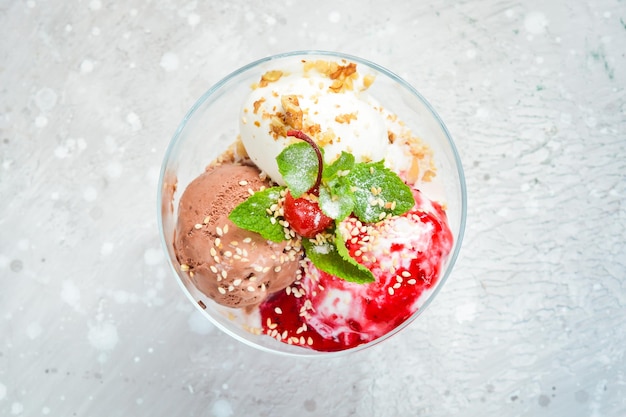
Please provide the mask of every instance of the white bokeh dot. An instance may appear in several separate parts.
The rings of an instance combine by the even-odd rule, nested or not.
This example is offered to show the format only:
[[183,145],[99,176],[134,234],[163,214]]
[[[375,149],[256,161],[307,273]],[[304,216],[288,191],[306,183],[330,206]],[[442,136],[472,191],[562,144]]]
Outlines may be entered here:
[[194,13],[190,13],[187,17],[187,22],[190,26],[194,27],[198,25],[200,22],[200,17],[198,14]]
[[532,35],[536,35],[541,34],[545,32],[548,25],[548,20],[544,14],[540,12],[531,12],[526,15],[524,22],[524,26],[527,32]]
[[97,199],[98,195],[98,191],[92,186],[88,186],[90,187],[86,187],[83,191],[83,197],[86,201],[91,202],[95,201]]
[[100,252],[102,256],[106,256],[110,255],[113,251],[114,247],[114,244],[110,242],[103,242],[101,246]]
[[110,178],[118,178],[122,175],[123,171],[123,167],[121,163],[117,161],[112,161],[107,164],[107,165],[105,169],[106,175]]
[[143,125],[139,117],[136,113],[131,111],[127,114],[126,119],[126,120],[130,125],[133,131],[137,131],[142,129]]
[[11,414],[15,415],[19,415],[23,413],[24,409],[24,407],[21,403],[17,402],[13,402],[11,406]]
[[225,399],[219,399],[213,403],[211,411],[214,417],[229,417],[233,415],[233,410],[231,405],[229,401]]
[[161,263],[163,259],[163,254],[161,249],[159,248],[149,248],[145,250],[144,255],[144,260],[145,264],[150,266],[155,265],[157,265]]
[[160,65],[165,71],[170,72],[177,70],[179,66],[179,59],[177,55],[172,52],[167,52],[162,55],[160,62]]
[[80,71],[83,73],[90,73],[93,71],[94,67],[94,63],[92,60],[88,59],[84,59],[81,64],[80,67]]
[[341,19],[341,14],[337,11],[333,11],[329,13],[328,18],[331,23],[338,23]]
[[45,127],[48,123],[48,118],[42,115],[40,115],[36,117],[35,122],[35,126],[39,128],[41,128]]

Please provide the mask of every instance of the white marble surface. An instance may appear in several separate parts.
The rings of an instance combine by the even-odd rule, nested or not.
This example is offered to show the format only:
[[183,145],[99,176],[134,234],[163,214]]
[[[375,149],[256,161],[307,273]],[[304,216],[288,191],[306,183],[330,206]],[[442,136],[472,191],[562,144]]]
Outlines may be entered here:
[[[1,416],[330,416],[626,416],[626,3],[618,0],[582,1],[372,1],[210,1],[0,0],[0,407]],[[156,222],[156,181],[165,147],[187,109],[214,82],[245,63],[267,55],[297,49],[339,50],[378,62],[405,77],[436,107],[456,139],[466,170],[469,206],[466,240],[455,271],[437,299],[418,321],[386,343],[352,356],[330,360],[282,358],[243,346],[200,319],[171,276],[159,243]]]

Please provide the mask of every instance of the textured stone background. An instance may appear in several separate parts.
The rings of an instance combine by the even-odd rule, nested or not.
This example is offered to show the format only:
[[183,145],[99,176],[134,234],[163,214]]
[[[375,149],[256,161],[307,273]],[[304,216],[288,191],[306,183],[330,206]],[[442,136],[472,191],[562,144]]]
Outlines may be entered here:
[[[0,415],[101,416],[402,416],[626,416],[626,5],[620,0],[579,1],[497,0],[416,2],[412,1],[203,1],[0,0]],[[286,359],[244,347],[202,320],[170,274],[158,240],[155,207],[157,176],[166,145],[186,111],[207,88],[239,66],[267,55],[297,49],[337,50],[372,60],[407,78],[438,110],[456,140],[466,170],[469,206],[465,245],[447,285],[419,321],[385,343],[352,356],[330,360]]]

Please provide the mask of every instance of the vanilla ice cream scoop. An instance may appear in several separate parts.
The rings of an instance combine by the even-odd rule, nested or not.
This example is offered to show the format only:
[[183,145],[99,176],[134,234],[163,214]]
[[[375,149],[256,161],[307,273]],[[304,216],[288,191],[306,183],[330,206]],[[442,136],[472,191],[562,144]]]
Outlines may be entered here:
[[307,69],[306,63],[292,72],[270,71],[264,75],[244,103],[240,120],[241,139],[249,156],[256,165],[278,183],[284,185],[284,181],[278,170],[276,158],[284,148],[297,140],[285,134],[290,129],[301,130],[324,148],[324,160],[330,164],[344,151],[351,153],[357,162],[378,161],[387,154],[389,145],[388,132],[382,108],[365,92],[371,80],[357,73],[355,67],[336,65],[320,72],[319,66]]

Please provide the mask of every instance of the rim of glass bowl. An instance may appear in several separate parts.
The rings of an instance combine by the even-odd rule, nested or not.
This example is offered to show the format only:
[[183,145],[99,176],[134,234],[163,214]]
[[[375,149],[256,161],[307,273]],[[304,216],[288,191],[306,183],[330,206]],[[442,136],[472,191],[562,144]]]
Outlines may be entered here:
[[[467,196],[464,172],[459,154],[451,135],[443,121],[431,104],[410,84],[393,72],[369,60],[348,54],[331,51],[319,50],[299,50],[268,56],[254,61],[241,67],[227,75],[212,86],[194,103],[178,126],[167,147],[160,171],[157,194],[157,218],[161,245],[167,256],[168,261],[179,285],[192,303],[220,330],[239,341],[256,349],[282,355],[298,357],[334,357],[356,352],[378,344],[398,333],[409,325],[426,310],[444,285],[453,269],[461,249],[466,224],[467,206]],[[260,345],[233,332],[202,310],[179,276],[178,272],[169,255],[163,225],[162,200],[166,169],[181,134],[189,120],[202,105],[206,101],[226,84],[237,76],[265,63],[297,56],[320,56],[337,59],[343,59],[367,66],[388,77],[420,100],[430,113],[445,135],[452,154],[457,171],[461,195],[461,208],[458,231],[452,252],[449,256],[447,267],[433,290],[428,294],[427,298],[418,310],[396,328],[374,340],[345,350],[333,352],[316,351],[312,349],[302,348],[302,353],[278,351],[267,346]]]

